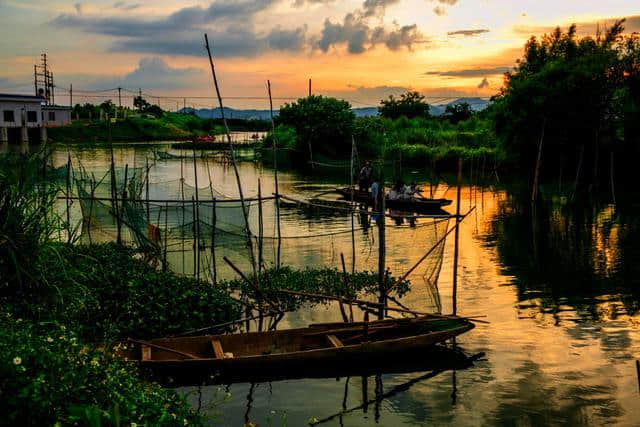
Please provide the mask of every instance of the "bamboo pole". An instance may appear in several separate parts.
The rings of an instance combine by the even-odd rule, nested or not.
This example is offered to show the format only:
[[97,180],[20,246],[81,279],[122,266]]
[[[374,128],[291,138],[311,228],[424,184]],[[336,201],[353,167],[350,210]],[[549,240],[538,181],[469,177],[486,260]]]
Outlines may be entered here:
[[461,196],[462,174],[462,160],[461,156],[458,160],[457,186],[456,219],[454,245],[453,273],[452,298],[452,314],[456,316],[457,310],[457,284],[458,268],[459,246],[459,235],[460,213]]
[[352,144],[350,164],[350,183],[351,193],[350,195],[351,199],[350,201],[352,209],[350,213],[351,217],[351,229],[352,251],[352,274],[356,273],[355,272],[356,255],[355,242],[354,217],[353,207],[354,199],[354,185],[353,181],[354,173],[354,162],[355,140],[352,134]]
[[263,261],[263,242],[264,234],[263,213],[262,202],[261,181],[262,180],[258,179],[258,239],[258,275],[260,275],[262,269]]
[[[71,243],[71,204],[70,206],[71,201],[67,198],[67,243]],[[68,157],[67,158],[67,196],[71,196],[71,153],[67,153]]]
[[542,131],[538,146],[538,151],[536,164],[535,171],[534,180],[532,192],[531,201],[533,203],[536,201],[538,193],[538,186],[540,170],[542,158],[543,144],[546,128],[546,118],[544,118],[543,123]]
[[212,55],[207,34],[205,32],[205,45],[208,55],[213,79],[216,92],[220,107],[221,115],[224,124],[225,132],[229,145],[232,162],[238,188],[244,219],[251,265],[255,277],[257,278],[257,274],[253,249],[251,238],[251,233],[249,228],[248,213],[246,209],[242,187],[240,178],[236,162],[235,153],[229,129],[225,115],[223,103],[218,84]]
[[272,148],[274,167],[274,172],[276,207],[277,230],[278,242],[276,258],[276,267],[280,268],[281,241],[280,207],[279,195],[278,178],[277,153],[277,144],[275,132],[275,125],[273,117],[273,106],[270,81],[268,79],[267,81],[270,109],[270,117],[273,135],[273,141]]
[[217,270],[216,266],[215,247],[215,237],[217,217],[216,210],[216,202],[214,197],[212,207],[212,226],[211,247],[212,269],[213,281],[214,285],[217,285]]
[[614,155],[613,151],[611,151],[610,156],[610,181],[613,203],[616,204],[615,188],[614,183]]
[[380,211],[381,213],[378,225],[379,233],[379,247],[378,268],[379,302],[380,305],[378,315],[379,320],[384,318],[384,308],[386,304],[386,292],[384,284],[384,276],[386,268],[386,247],[385,224],[386,220],[385,213],[386,212],[385,203],[384,177],[384,171],[382,165],[380,176],[380,183],[381,205]]
[[199,202],[198,179],[197,163],[196,159],[195,146],[192,151],[193,153],[194,180],[195,182],[195,221],[194,225],[195,239],[195,243],[197,270],[197,277],[199,280],[200,274],[200,225],[199,208],[200,204]]
[[192,210],[193,208],[192,217],[192,230],[194,234],[193,245],[193,276],[195,277],[200,273],[197,269],[197,259],[196,252],[197,248],[196,239],[196,210],[195,199],[193,195],[191,199]]
[[163,256],[164,262],[163,267],[163,271],[167,271],[168,269],[167,259],[168,241],[168,204],[165,204],[165,220],[164,247]]
[[[162,203],[177,204],[184,204],[185,200],[167,199],[149,199],[150,203]],[[89,197],[74,197],[58,196],[57,199],[62,200],[68,199],[71,200],[89,200],[93,198]],[[93,200],[98,201],[107,201],[111,202],[119,200],[117,196],[115,197],[94,197]],[[219,200],[215,199],[217,203],[237,203],[241,201],[238,199],[229,199]],[[147,199],[141,199],[127,198],[127,200],[133,203],[145,203]],[[262,201],[271,200],[276,200],[275,196],[262,197]],[[257,202],[258,198],[246,198],[244,202]],[[214,199],[207,200],[205,199],[200,199],[200,203],[212,203]],[[284,198],[286,197],[280,194],[279,198]],[[295,201],[297,200],[293,199],[291,200]]]
[[149,165],[148,156],[146,159],[146,173],[145,186],[146,206],[146,210],[147,222],[150,223],[150,211],[149,200],[150,196],[149,189]]

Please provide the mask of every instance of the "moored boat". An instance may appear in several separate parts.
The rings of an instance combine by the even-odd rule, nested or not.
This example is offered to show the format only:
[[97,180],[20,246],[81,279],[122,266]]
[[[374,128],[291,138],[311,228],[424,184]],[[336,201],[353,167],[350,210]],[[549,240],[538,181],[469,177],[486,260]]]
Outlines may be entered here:
[[451,316],[424,316],[410,319],[396,319],[367,322],[320,324],[302,328],[274,331],[172,338],[163,338],[146,341],[133,341],[122,347],[117,354],[129,360],[139,362],[142,368],[150,370],[155,377],[162,381],[168,378],[180,384],[200,383],[219,375],[230,378],[267,376],[285,372],[295,377],[312,376],[310,371],[325,372],[338,368],[357,367],[362,368],[382,362],[386,363],[419,353],[423,358],[427,358],[431,351],[436,355],[436,345],[470,330],[475,326],[469,320]]
[[[421,213],[442,213],[441,208],[449,205],[453,202],[451,200],[442,198],[438,199],[422,198],[415,198],[411,200],[392,200],[387,197],[384,202],[387,208],[401,211]],[[370,206],[374,206],[374,200],[370,192],[353,189],[353,200],[359,203],[363,203]],[[349,187],[334,190],[345,199],[350,200],[352,191]]]

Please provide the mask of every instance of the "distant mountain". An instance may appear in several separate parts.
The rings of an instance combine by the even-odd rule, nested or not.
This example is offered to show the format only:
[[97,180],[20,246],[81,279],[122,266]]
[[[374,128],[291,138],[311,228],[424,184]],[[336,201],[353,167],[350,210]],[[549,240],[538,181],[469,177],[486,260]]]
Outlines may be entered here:
[[[445,110],[448,105],[453,105],[465,102],[469,104],[474,111],[480,111],[486,108],[490,102],[486,99],[469,97],[470,98],[460,98],[446,104],[434,104],[430,105],[430,114],[434,116],[439,116],[444,114]],[[237,109],[224,107],[225,117],[229,118],[251,120],[270,120],[270,110],[246,109]],[[202,109],[184,108],[178,111],[184,113],[195,113],[198,117],[206,119],[217,118],[221,118],[221,109],[218,107],[211,109]],[[364,107],[362,108],[353,108],[352,110],[357,117],[370,117],[379,115],[377,107]],[[274,116],[278,116],[278,111],[274,110]]]

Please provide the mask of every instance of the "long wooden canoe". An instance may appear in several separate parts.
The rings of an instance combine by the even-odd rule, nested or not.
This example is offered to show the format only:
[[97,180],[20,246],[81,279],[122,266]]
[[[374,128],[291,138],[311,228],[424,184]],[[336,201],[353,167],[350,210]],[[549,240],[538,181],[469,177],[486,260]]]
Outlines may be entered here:
[[[407,212],[426,213],[441,212],[442,207],[450,205],[452,201],[448,199],[440,199],[418,198],[411,200],[391,200],[387,197],[385,201],[386,208]],[[353,189],[354,202],[363,203],[370,206],[374,206],[374,200],[370,192]],[[351,197],[351,189],[347,187],[348,188],[339,188],[334,191],[349,201]]]
[[218,376],[229,378],[249,378],[277,376],[285,372],[287,377],[310,377],[330,372],[338,368],[364,367],[401,361],[406,358],[414,360],[417,354],[424,360],[437,353],[435,345],[468,331],[475,326],[469,320],[456,317],[442,317],[426,316],[410,319],[398,319],[369,322],[321,324],[303,328],[263,332],[156,339],[130,342],[116,353],[140,364],[142,368],[150,370],[159,381],[192,384],[207,382]]

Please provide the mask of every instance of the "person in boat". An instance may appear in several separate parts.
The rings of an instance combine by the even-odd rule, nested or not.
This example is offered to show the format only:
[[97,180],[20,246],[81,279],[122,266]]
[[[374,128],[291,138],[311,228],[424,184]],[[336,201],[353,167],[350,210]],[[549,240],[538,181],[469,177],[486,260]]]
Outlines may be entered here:
[[387,196],[389,200],[400,200],[403,198],[404,190],[404,184],[402,180],[398,180],[391,188],[389,191],[388,196]]
[[378,202],[380,198],[380,186],[379,181],[378,179],[374,177],[372,181],[373,181],[371,185],[371,195],[373,199],[373,210],[377,210],[378,206]]
[[406,185],[404,186],[404,190],[403,199],[411,201],[416,200],[416,199],[421,192],[417,185],[415,181],[414,181],[410,183],[412,184]]
[[369,187],[371,183],[372,173],[373,171],[371,166],[371,162],[367,160],[364,165],[360,171],[358,179],[359,190],[368,192]]

